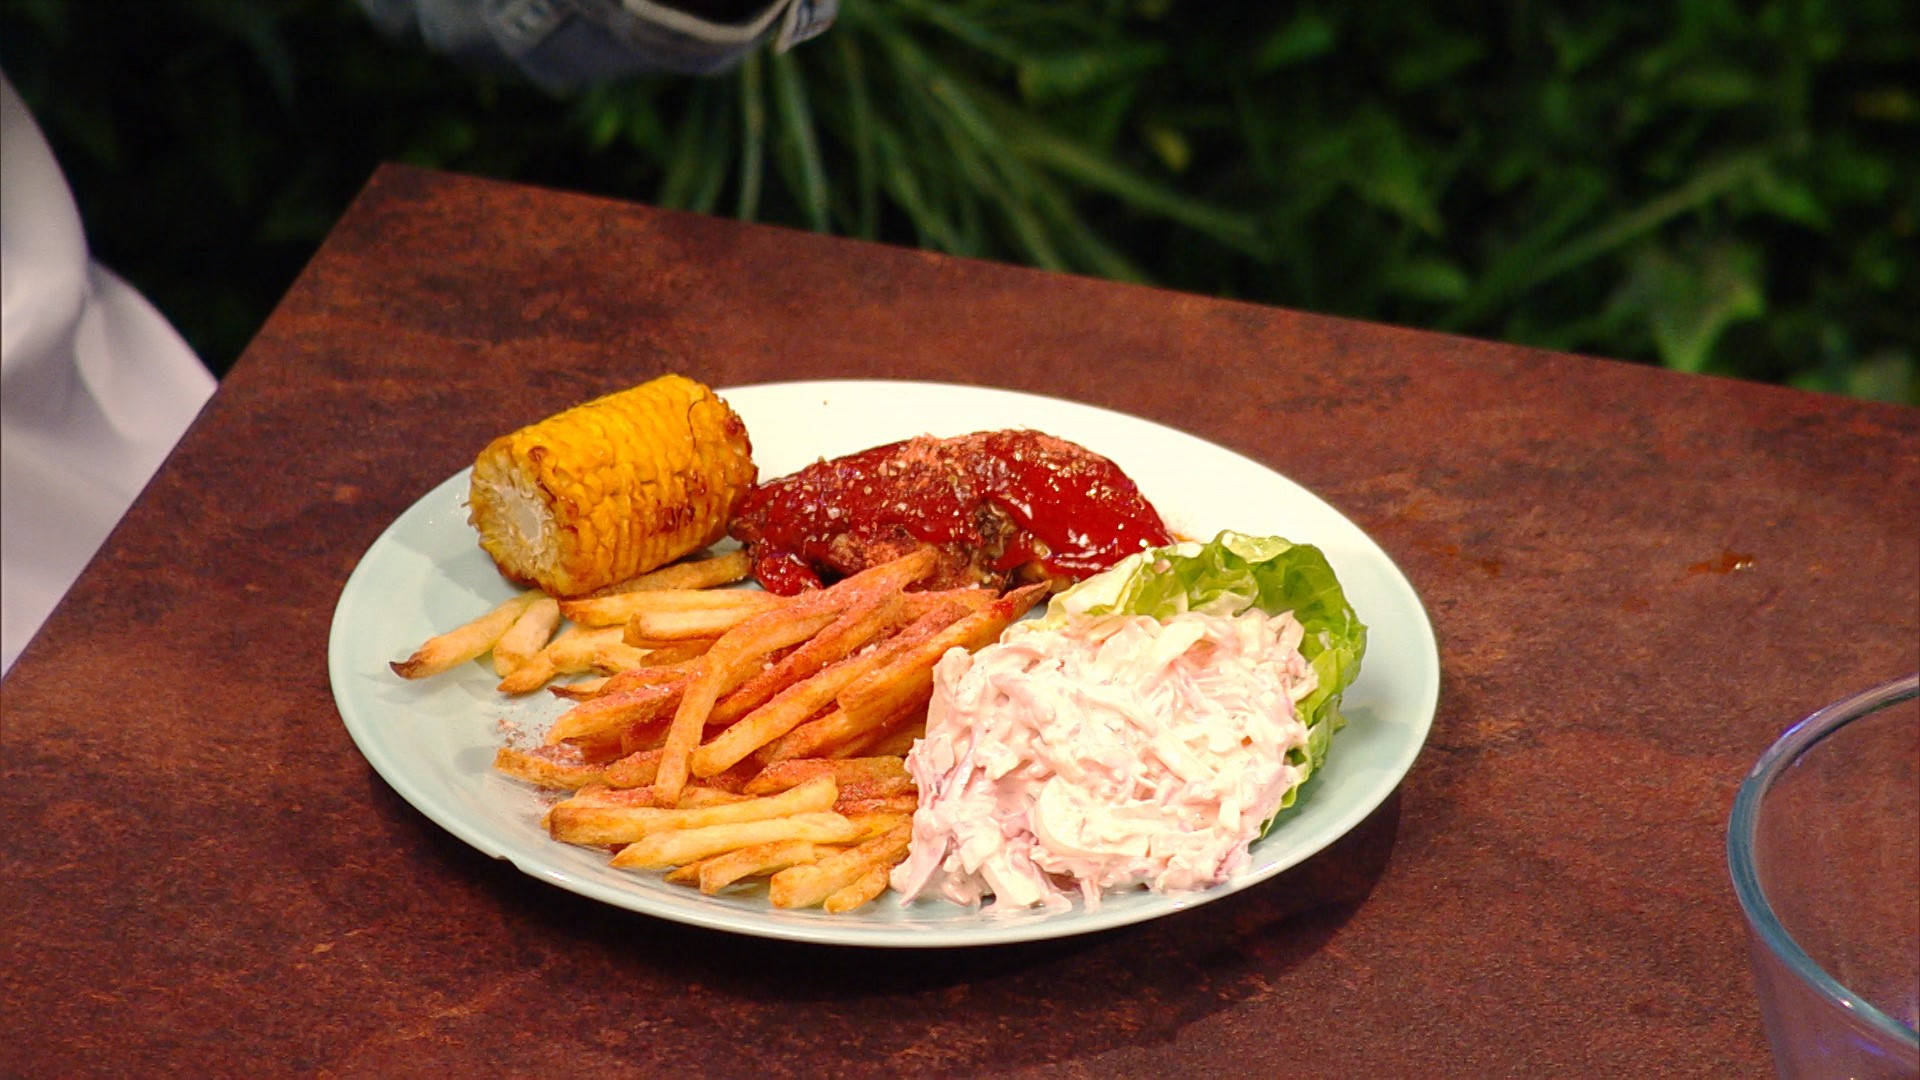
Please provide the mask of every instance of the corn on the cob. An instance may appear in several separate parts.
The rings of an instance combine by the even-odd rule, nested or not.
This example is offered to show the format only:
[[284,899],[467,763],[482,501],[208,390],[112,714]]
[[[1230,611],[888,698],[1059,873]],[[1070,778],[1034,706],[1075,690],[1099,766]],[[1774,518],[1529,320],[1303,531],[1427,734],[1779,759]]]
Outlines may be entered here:
[[669,374],[636,387],[594,400],[494,440],[477,456],[470,484],[470,518],[483,546],[507,577],[563,597],[577,596],[642,573],[712,543],[724,535],[734,507],[752,485],[756,476],[746,426],[728,405],[699,382]]

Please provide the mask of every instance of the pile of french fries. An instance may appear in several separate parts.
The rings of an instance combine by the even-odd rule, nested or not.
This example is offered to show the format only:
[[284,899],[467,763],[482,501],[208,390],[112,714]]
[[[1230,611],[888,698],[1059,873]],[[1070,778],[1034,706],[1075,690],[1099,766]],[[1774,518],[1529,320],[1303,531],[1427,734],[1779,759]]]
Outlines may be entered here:
[[891,868],[906,857],[917,793],[902,758],[923,729],[934,664],[952,647],[976,650],[993,641],[1046,591],[1040,584],[1002,594],[983,588],[911,591],[935,566],[935,553],[925,549],[792,598],[728,586],[748,576],[748,560],[739,550],[677,563],[582,599],[558,600],[535,589],[515,596],[474,621],[431,639],[392,669],[405,678],[427,678],[490,654],[502,694],[525,694],[544,688],[571,701],[536,749],[500,748],[494,765],[504,774],[565,795],[546,814],[545,827],[560,842],[613,849],[613,867],[665,871],[665,878],[713,894],[763,879],[774,907],[851,911],[884,893]]

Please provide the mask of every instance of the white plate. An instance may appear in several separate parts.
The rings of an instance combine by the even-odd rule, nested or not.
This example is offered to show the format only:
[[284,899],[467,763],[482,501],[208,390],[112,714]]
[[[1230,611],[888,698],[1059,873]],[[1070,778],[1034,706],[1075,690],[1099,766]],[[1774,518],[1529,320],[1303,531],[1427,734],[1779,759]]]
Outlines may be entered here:
[[1315,544],[1326,553],[1370,636],[1361,674],[1343,698],[1348,724],[1288,815],[1254,847],[1249,870],[1205,892],[1172,896],[1138,891],[1108,897],[1095,911],[993,915],[931,899],[902,907],[891,894],[850,914],[774,910],[761,892],[712,898],[649,874],[612,870],[604,852],[554,843],[537,823],[544,804],[536,793],[490,768],[504,730],[537,731],[566,706],[545,694],[510,702],[494,692],[490,670],[478,662],[422,683],[403,682],[387,667],[426,638],[474,617],[511,594],[465,522],[466,473],[440,484],[399,517],[370,548],[343,589],[329,639],[329,678],[353,741],[381,776],[413,806],[463,841],[542,880],[617,906],[684,923],[773,938],[866,946],[947,947],[1050,938],[1114,927],[1188,909],[1263,881],[1326,847],[1360,822],[1395,789],[1423,745],[1436,707],[1439,676],[1436,644],[1426,612],[1404,575],[1362,530],[1311,493],[1252,460],[1165,426],[1081,404],[1000,390],[906,382],[844,381],[758,385],[721,392],[747,423],[762,477],[778,477],[812,462],[918,434],[955,435],[983,429],[1030,427],[1074,441],[1117,461],[1179,533],[1205,538],[1224,527]]

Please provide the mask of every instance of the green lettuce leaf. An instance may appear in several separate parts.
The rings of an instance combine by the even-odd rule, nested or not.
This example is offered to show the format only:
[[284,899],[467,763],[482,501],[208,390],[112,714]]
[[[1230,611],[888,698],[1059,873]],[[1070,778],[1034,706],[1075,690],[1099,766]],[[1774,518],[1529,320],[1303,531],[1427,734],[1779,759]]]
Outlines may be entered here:
[[[1348,601],[1328,561],[1318,548],[1277,537],[1256,537],[1224,531],[1209,543],[1186,543],[1142,552],[1054,597],[1039,625],[1056,626],[1073,617],[1118,614],[1146,615],[1162,619],[1187,611],[1236,616],[1254,607],[1271,616],[1290,611],[1306,631],[1299,651],[1317,673],[1317,688],[1298,703],[1299,715],[1308,728],[1307,746],[1290,751],[1290,762],[1303,770],[1303,780],[1324,763],[1334,733],[1346,724],[1339,708],[1341,695],[1359,673],[1368,633]],[[1283,797],[1282,808],[1292,805],[1297,787]]]

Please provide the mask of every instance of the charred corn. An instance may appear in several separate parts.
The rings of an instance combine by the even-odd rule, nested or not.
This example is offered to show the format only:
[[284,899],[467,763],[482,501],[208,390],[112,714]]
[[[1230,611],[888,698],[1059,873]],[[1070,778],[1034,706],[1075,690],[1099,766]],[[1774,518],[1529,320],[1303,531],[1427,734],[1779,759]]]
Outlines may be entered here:
[[470,518],[484,548],[508,578],[564,598],[580,595],[653,569],[723,537],[734,508],[756,480],[748,434],[741,419],[706,386],[677,374],[591,401],[494,440],[477,456],[470,484]]

